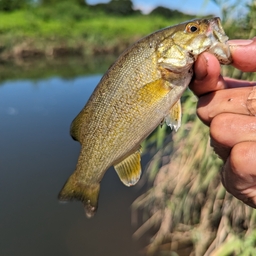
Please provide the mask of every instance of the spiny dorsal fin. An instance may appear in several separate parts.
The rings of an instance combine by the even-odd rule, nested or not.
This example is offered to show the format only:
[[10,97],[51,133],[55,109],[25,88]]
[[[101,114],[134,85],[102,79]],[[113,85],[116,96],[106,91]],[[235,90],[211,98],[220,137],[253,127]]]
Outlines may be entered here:
[[140,150],[139,150],[134,153],[130,155],[121,162],[115,165],[114,167],[121,181],[127,186],[131,186],[136,184],[140,178],[141,173],[140,156]]
[[170,110],[169,115],[165,117],[166,124],[176,131],[178,130],[181,124],[181,118],[182,116],[181,103],[179,99],[173,106]]

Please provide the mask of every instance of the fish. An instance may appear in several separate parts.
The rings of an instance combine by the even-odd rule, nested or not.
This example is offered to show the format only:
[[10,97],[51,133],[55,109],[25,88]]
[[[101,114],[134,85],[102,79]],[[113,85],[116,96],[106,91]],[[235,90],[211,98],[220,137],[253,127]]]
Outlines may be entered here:
[[188,86],[193,76],[193,64],[202,52],[207,51],[215,55],[221,64],[229,64],[233,61],[227,43],[228,38],[222,27],[220,17],[196,19],[158,30],[136,42],[122,53],[103,76],[85,106],[71,123],[70,134],[74,140],[80,142],[81,148],[75,171],[68,179],[58,196],[60,201],[79,200],[83,203],[86,215],[90,219],[96,212],[98,205],[100,183],[106,171],[113,165],[121,181],[127,186],[134,186],[141,177],[141,144],[155,129],[158,125],[162,125],[163,119],[173,130],[178,130],[181,123],[181,109],[180,98]]

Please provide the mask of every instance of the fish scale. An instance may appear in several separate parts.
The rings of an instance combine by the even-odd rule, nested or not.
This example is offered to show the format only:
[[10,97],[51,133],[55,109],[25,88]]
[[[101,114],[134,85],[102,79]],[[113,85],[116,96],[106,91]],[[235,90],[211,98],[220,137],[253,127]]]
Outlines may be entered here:
[[109,167],[113,165],[121,181],[128,186],[134,185],[139,179],[141,174],[140,157],[140,143],[165,119],[168,125],[177,130],[180,124],[181,112],[180,97],[192,79],[193,73],[192,66],[198,55],[204,51],[214,53],[222,64],[229,64],[231,60],[229,49],[226,43],[228,39],[221,26],[219,18],[212,19],[200,19],[186,22],[157,31],[143,38],[124,51],[102,78],[85,106],[71,124],[71,136],[81,143],[81,149],[75,172],[70,177],[59,194],[59,200],[68,200],[77,199],[83,202],[86,215],[91,218],[97,210],[101,178]]

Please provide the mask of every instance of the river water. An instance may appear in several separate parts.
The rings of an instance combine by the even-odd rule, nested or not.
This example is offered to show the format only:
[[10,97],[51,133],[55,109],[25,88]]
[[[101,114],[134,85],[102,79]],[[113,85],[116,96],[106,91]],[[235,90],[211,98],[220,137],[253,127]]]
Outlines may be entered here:
[[131,234],[135,231],[131,224],[131,204],[140,193],[140,184],[131,188],[125,187],[119,180],[113,168],[107,172],[102,181],[98,212],[94,218],[86,219],[81,202],[74,202],[63,204],[58,202],[57,195],[68,177],[74,171],[80,148],[79,143],[72,140],[69,134],[69,127],[71,122],[85,104],[101,77],[100,75],[94,75],[65,79],[56,77],[40,80],[26,80],[6,81],[0,84],[0,192],[0,256],[55,256],[59,255],[66,256],[136,256],[141,246],[138,241],[133,241]]

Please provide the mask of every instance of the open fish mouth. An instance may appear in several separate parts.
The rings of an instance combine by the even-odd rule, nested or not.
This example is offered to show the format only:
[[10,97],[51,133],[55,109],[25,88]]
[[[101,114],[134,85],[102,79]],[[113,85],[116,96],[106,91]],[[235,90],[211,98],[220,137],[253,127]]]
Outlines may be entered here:
[[221,65],[222,64],[226,64],[224,65],[230,64],[232,63],[232,59],[229,47],[227,43],[228,39],[229,39],[224,30],[221,24],[220,18],[216,17],[210,20],[209,32],[208,30],[209,35],[207,35],[211,38],[212,44],[208,50],[207,51],[215,55],[218,59]]

